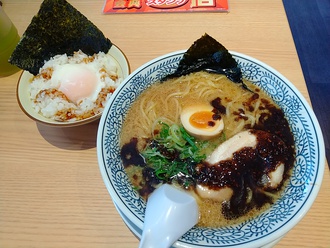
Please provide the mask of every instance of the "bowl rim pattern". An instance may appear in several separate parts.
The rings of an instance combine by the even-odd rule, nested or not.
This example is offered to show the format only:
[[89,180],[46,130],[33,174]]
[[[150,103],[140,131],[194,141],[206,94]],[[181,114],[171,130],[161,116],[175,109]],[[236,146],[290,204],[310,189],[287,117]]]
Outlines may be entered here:
[[[207,228],[193,228],[176,243],[176,247],[244,247],[259,247],[280,238],[302,219],[314,201],[318,193],[323,176],[325,158],[324,143],[322,133],[314,113],[305,99],[292,83],[276,70],[255,58],[237,52],[229,51],[238,62],[244,76],[267,92],[280,106],[284,111],[293,130],[297,154],[294,171],[299,176],[290,178],[289,186],[285,188],[285,194],[271,208],[252,220],[230,227],[213,229]],[[99,166],[103,180],[115,204],[125,216],[141,229],[143,228],[143,210],[145,204],[126,182],[127,178],[121,168],[112,173],[112,168],[120,165],[119,149],[116,145],[121,126],[128,108],[133,101],[142,91],[156,81],[174,70],[186,50],[180,50],[160,56],[141,66],[125,79],[112,96],[104,110],[99,125],[97,140],[97,149]],[[244,230],[256,230],[253,234],[244,233]],[[118,190],[122,183],[126,185],[123,189]],[[290,199],[291,195],[296,199]],[[299,198],[303,197],[303,203]]]

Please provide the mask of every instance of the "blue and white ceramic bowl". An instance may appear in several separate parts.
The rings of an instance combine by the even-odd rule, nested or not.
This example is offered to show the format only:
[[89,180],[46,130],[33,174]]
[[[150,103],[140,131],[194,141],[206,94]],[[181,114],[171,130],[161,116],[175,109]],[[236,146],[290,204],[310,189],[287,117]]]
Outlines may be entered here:
[[[317,120],[312,110],[304,98],[288,80],[274,69],[255,59],[239,53],[231,52],[241,68],[244,77],[257,85],[270,95],[284,111],[290,125],[295,138],[296,156],[292,177],[282,196],[272,207],[255,218],[237,225],[220,228],[193,228],[174,244],[174,247],[245,247],[267,247],[271,246],[297,224],[309,210],[317,195],[322,181],[325,161],[325,154],[323,137]],[[97,139],[97,148],[99,165],[104,182],[119,213],[130,229],[140,238],[142,230],[146,204],[143,200],[131,186],[125,173],[120,157],[119,136],[127,111],[138,96],[148,87],[166,75],[173,72],[176,68],[185,51],[177,51],[157,58],[147,63],[136,70],[128,77],[116,91],[106,106],[100,121]]]

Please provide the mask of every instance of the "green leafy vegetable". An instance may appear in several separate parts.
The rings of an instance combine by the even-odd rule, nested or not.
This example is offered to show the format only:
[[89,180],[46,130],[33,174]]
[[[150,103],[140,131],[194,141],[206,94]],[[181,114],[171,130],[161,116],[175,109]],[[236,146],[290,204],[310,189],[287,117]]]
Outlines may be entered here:
[[155,170],[155,174],[160,180],[171,181],[174,177],[183,175],[187,177],[193,176],[195,166],[207,157],[203,151],[210,144],[206,141],[197,141],[193,136],[189,135],[183,127],[175,124],[170,126],[165,123],[161,123],[162,126],[160,131],[142,153],[148,165]]

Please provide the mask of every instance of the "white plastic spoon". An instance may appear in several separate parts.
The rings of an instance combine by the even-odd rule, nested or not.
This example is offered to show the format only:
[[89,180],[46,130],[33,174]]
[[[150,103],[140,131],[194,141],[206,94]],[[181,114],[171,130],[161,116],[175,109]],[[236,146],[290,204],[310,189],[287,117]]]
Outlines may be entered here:
[[148,200],[145,215],[143,231],[140,243],[139,248],[168,248],[198,222],[198,206],[195,198],[187,193],[167,184],[164,184],[154,191],[150,196]]

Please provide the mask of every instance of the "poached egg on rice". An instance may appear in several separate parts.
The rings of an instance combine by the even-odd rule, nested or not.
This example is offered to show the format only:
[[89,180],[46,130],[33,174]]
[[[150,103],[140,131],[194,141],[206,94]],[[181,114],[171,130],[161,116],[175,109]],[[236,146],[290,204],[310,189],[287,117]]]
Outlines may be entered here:
[[98,93],[99,93],[102,86],[104,86],[104,83],[100,82],[96,75],[97,73],[94,67],[90,64],[67,64],[60,66],[54,71],[52,75],[52,80],[56,81],[60,83],[59,91],[63,92],[70,101],[77,104],[85,98],[89,98],[93,101],[96,101]]
[[38,75],[34,76],[29,87],[31,100],[32,100],[34,109],[45,117],[58,121],[74,121],[88,118],[102,112],[106,102],[123,79],[119,76],[117,64],[111,56],[102,52],[89,56],[78,50],[73,56],[61,55],[56,55],[44,64],[40,70]]

